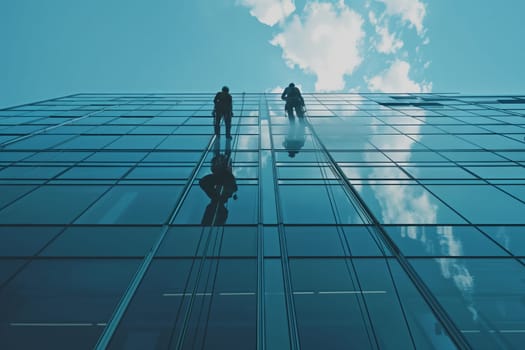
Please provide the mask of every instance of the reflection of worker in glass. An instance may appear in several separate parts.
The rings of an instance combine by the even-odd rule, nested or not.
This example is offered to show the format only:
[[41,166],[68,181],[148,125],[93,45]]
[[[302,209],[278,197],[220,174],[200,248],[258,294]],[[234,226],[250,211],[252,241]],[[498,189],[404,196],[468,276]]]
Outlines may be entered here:
[[223,225],[226,221],[229,212],[225,206],[229,198],[237,199],[235,193],[238,189],[235,178],[232,173],[231,150],[231,142],[228,138],[226,141],[226,149],[223,155],[220,151],[220,141],[216,139],[214,147],[214,156],[211,162],[211,173],[203,177],[199,182],[200,186],[210,199],[210,202],[206,208],[201,223],[203,225]]
[[227,86],[223,86],[221,91],[216,94],[214,100],[214,109],[213,113],[214,119],[214,131],[216,135],[220,136],[220,123],[222,118],[224,118],[225,125],[226,129],[226,137],[231,140],[231,123],[233,114],[232,107],[232,97],[229,93],[229,89]]
[[304,124],[300,118],[300,123],[294,123],[292,120],[290,123],[287,136],[283,142],[283,146],[288,152],[289,157],[293,158],[300,150],[304,146],[305,142],[305,128]]
[[286,101],[285,110],[291,123],[295,122],[294,121],[294,115],[293,111],[295,108],[295,112],[300,121],[304,116],[304,109],[305,105],[304,100],[298,87],[296,87],[294,83],[290,83],[288,87],[284,90],[281,96],[282,100]]

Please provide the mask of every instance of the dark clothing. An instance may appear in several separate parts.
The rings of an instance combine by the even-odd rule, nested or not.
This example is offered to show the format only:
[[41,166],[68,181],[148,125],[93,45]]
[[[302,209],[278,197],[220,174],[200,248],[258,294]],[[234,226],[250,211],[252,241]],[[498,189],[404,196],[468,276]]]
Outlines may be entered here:
[[231,129],[232,107],[232,96],[227,92],[221,91],[216,94],[214,100],[214,128],[215,134],[220,135],[220,125],[221,119],[224,119],[226,128],[226,135],[230,136]]
[[222,225],[226,222],[228,215],[228,211],[225,205],[230,197],[237,198],[235,194],[238,189],[235,178],[232,171],[231,154],[230,144],[227,140],[225,154],[220,154],[219,146],[220,142],[215,143],[214,157],[211,161],[211,169],[212,173],[205,176],[199,181],[199,185],[210,199],[210,202],[206,209],[201,222],[202,225]]
[[232,96],[227,92],[218,92],[215,97],[214,100],[214,106],[216,111],[228,112],[232,113]]
[[293,86],[288,86],[283,92],[281,96],[282,100],[286,101],[285,107],[285,111],[286,111],[291,122],[295,121],[294,120],[294,115],[293,111],[295,108],[295,112],[298,118],[303,118],[304,114],[304,109],[305,103],[300,91],[297,87]]
[[231,125],[232,115],[230,112],[226,112],[215,110],[214,113],[214,131],[216,135],[220,135],[220,127],[221,119],[224,119],[226,130],[226,135],[230,137],[231,131]]
[[294,106],[304,106],[304,100],[299,89],[295,86],[291,87],[286,87],[281,96],[281,99],[286,101],[286,105]]

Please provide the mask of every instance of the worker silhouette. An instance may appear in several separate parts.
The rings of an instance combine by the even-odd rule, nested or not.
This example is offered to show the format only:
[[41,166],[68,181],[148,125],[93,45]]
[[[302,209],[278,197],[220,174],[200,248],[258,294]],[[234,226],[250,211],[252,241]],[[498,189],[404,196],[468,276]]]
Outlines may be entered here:
[[213,112],[214,120],[214,131],[216,135],[220,136],[220,127],[221,119],[224,119],[226,131],[226,138],[231,139],[231,122],[233,114],[232,107],[232,97],[229,93],[229,89],[227,86],[223,86],[221,91],[216,94],[214,100],[214,108]]
[[304,100],[298,87],[296,87],[294,83],[290,83],[288,87],[284,89],[284,90],[281,96],[282,100],[286,101],[285,110],[288,116],[290,123],[294,123],[295,120],[294,115],[294,110],[295,108],[295,113],[300,120],[302,120],[304,116],[304,109],[305,105]]
[[214,146],[214,156],[211,162],[211,173],[203,177],[199,182],[200,186],[210,199],[210,202],[206,208],[200,224],[208,226],[215,225],[224,225],[228,216],[228,211],[226,204],[229,198],[238,199],[235,193],[238,189],[235,178],[232,172],[231,151],[231,139],[226,140],[225,154],[221,154],[220,149],[220,140],[216,139]]
[[301,118],[298,123],[291,121],[290,122],[288,130],[288,134],[283,142],[283,146],[288,152],[288,156],[293,159],[305,144],[305,126]]

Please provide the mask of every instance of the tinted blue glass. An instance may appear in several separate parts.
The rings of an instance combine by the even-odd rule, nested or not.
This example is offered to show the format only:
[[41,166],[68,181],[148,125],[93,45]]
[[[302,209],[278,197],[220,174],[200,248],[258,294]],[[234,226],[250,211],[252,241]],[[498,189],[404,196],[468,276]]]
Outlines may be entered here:
[[105,147],[107,149],[150,149],[154,148],[161,142],[165,139],[165,136],[147,135],[148,136],[136,135],[124,135]]
[[[168,128],[164,126],[145,126],[141,125],[136,127],[135,127],[128,133],[131,134],[139,134],[160,135],[167,135],[172,133],[173,129],[172,128]],[[119,128],[121,127],[120,125]]]
[[123,167],[101,166],[95,167],[79,166],[70,169],[58,177],[60,179],[88,179],[86,180],[95,179],[120,179],[123,175],[129,171],[129,167]]
[[33,154],[32,152],[21,152],[7,151],[4,151],[0,152],[0,161],[4,162],[18,161],[27,157]]
[[201,226],[193,227],[182,226],[178,227],[173,227],[169,229],[157,252],[156,256],[161,257],[187,257],[202,256],[206,240],[208,239],[211,231],[209,228]]
[[[284,222],[287,223],[307,223],[328,224],[336,222],[349,224],[362,223],[355,209],[341,187],[337,186],[330,186],[326,187],[322,186],[290,185],[280,185],[280,190]],[[332,206],[336,209],[335,215],[332,210]],[[316,200],[305,200],[306,198]]]
[[56,152],[41,152],[37,153],[33,156],[25,160],[28,161],[39,161],[37,162],[46,161],[69,162],[75,162],[80,161],[84,159],[92,153],[90,152],[60,152],[54,151]]
[[118,136],[110,136],[88,135],[82,135],[74,138],[69,141],[59,145],[55,146],[55,148],[60,149],[97,149],[102,148],[112,142],[118,138]]
[[67,224],[74,220],[80,214],[108,188],[101,186],[53,186],[43,186],[12,204],[0,212],[0,222],[7,224]]
[[383,153],[370,151],[365,152],[331,152],[331,156],[333,157],[335,161],[339,163],[352,162],[391,162]]
[[456,151],[452,152],[442,152],[440,153],[453,161],[504,161],[504,159],[494,153],[490,152],[467,152]]
[[525,204],[520,202],[494,187],[486,185],[448,186],[441,186],[435,185],[428,187],[431,191],[473,223],[488,224],[523,223],[523,214],[525,211]]
[[412,177],[419,179],[475,179],[475,176],[460,168],[451,166],[450,167],[430,166],[426,166],[408,167],[406,166],[402,168],[407,171]]
[[128,256],[132,257],[143,256],[147,254],[160,233],[160,228],[156,227],[72,227],[67,229],[62,233],[45,248],[41,254],[43,256],[64,256],[95,257]]
[[[321,186],[285,185],[281,185],[279,188],[282,203],[283,217],[285,223],[326,223],[324,224],[333,223],[335,219],[331,209],[330,202],[325,188]],[[305,200],[305,198],[314,198],[317,200]]]
[[4,257],[9,256],[31,256],[35,254],[40,250],[59,233],[63,229],[60,227],[38,227],[0,226],[0,256]]
[[279,232],[276,226],[263,226],[263,250],[265,256],[280,256],[280,249]]
[[[204,222],[205,217],[211,213],[211,217],[217,216],[215,223],[216,225],[227,224],[256,224],[258,219],[257,202],[258,204],[257,194],[258,186],[250,185],[238,185],[237,200],[230,198],[224,204],[224,212],[222,206],[218,209],[215,207],[213,202],[204,192],[199,185],[194,185],[187,196],[181,209],[175,219],[174,223],[179,224],[200,224]],[[217,209],[221,214],[214,214]]]
[[369,208],[378,220],[385,224],[421,224],[444,223],[465,223],[461,218],[421,186],[413,185],[360,185],[357,189]]
[[[100,135],[107,134],[125,134],[134,129],[136,127],[134,126],[130,126],[118,125],[120,126],[112,125],[102,125],[104,126],[99,126],[92,128],[90,128],[89,132],[85,132],[85,133],[90,134],[96,134]],[[60,129],[64,127],[59,128]]]
[[[193,347],[207,349],[229,349],[238,347],[244,349],[256,349],[256,259],[222,259],[217,261],[207,260],[204,267],[206,271],[209,267],[211,271],[206,280],[200,280],[198,291],[212,294],[204,297],[204,303],[192,310],[184,343],[185,347]],[[203,312],[208,315],[207,320],[202,319]]]
[[479,147],[460,138],[453,135],[448,135],[424,135],[419,142],[428,147],[432,149],[441,149],[445,150],[450,149],[475,149],[479,148]]
[[512,195],[523,202],[525,202],[525,186],[522,185],[524,184],[517,184],[515,185],[504,185],[496,186],[499,188],[503,190]]
[[521,349],[525,338],[523,331],[525,324],[525,305],[523,301],[523,295],[525,276],[525,270],[522,264],[513,259],[414,259],[411,263],[437,298],[474,349]]
[[513,254],[519,256],[525,256],[525,226],[480,226],[480,228],[483,232],[487,233],[490,237],[496,241],[502,246]]
[[393,226],[386,228],[389,235],[401,250],[404,255],[411,256],[502,256],[509,255],[488,238],[481,232],[472,227],[458,226]]
[[63,171],[68,168],[60,167],[47,166],[37,167],[25,166],[21,167],[13,166],[12,167],[6,168],[0,171],[0,179],[48,179],[52,178]]
[[485,167],[473,166],[465,167],[470,171],[471,171],[481,177],[487,179],[525,179],[525,168],[520,166],[503,166],[489,166]]
[[377,256],[392,255],[384,245],[373,227],[359,226],[342,226],[350,254],[353,256]]
[[347,167],[345,166],[341,168],[348,179],[407,179],[410,177],[399,168],[395,167]]
[[140,152],[96,152],[90,157],[85,160],[91,162],[135,162],[139,161],[145,157],[146,153]]
[[285,228],[287,248],[289,256],[341,256],[346,255],[343,246],[344,242],[344,238],[341,238],[342,233],[339,232],[336,227],[324,226],[317,227],[311,226],[289,226]]
[[[22,268],[25,262],[24,260],[16,259],[1,259],[0,262],[0,285],[2,285],[8,281],[11,277],[15,275],[16,272]],[[0,329],[0,335],[2,331]]]
[[385,152],[385,154],[395,162],[443,162],[447,160],[435,152],[424,152],[426,151],[410,152],[399,151],[397,152]]
[[141,186],[124,185],[113,187],[75,222],[85,224],[95,223],[100,224],[162,224],[167,220],[177,201],[181,190],[181,186],[159,186],[155,185],[147,186]]
[[301,343],[301,349],[342,348],[350,344],[359,349],[373,349],[373,344],[367,334],[371,329],[367,319],[363,319],[363,314],[359,311],[362,304],[359,294],[342,293],[358,290],[350,276],[346,259],[292,259],[290,264],[299,338]]
[[36,187],[35,186],[21,185],[0,185],[0,193],[2,194],[0,197],[0,207],[3,207],[8,204],[27,193]]
[[125,177],[128,179],[187,179],[192,172],[193,168],[191,167],[136,167]]
[[286,307],[282,269],[280,259],[264,259],[264,284],[265,288],[264,295],[264,302],[265,308],[264,312],[265,332],[265,338],[266,346],[270,349],[286,349],[290,347],[290,340],[288,326],[288,311]]
[[[169,345],[176,344],[190,299],[191,295],[185,296],[185,292],[191,293],[195,283],[194,278],[190,279],[190,271],[195,266],[192,259],[164,259],[153,261],[150,267],[117,329],[109,348],[118,349],[138,347],[144,349],[159,347],[169,349]],[[202,304],[204,296],[198,294],[196,302]]]
[[0,307],[3,311],[0,315],[0,347],[4,349],[30,349],[41,348],[66,349],[92,349],[103,329],[99,324],[107,323],[116,305],[138,266],[139,261],[129,260],[40,260],[32,262],[0,291]]
[[461,137],[485,149],[503,149],[522,148],[524,143],[518,141],[507,138],[501,135],[461,135]]
[[[195,279],[189,276],[189,271],[194,268],[199,268],[199,261],[183,260],[164,260],[153,263],[116,334],[112,344],[113,348],[122,348],[123,344],[129,344],[133,341],[139,341],[144,348],[159,346],[166,349],[171,344],[176,344],[181,334],[181,324],[185,317],[189,317],[186,332],[183,340],[185,347],[194,347],[208,349],[223,349],[239,347],[243,349],[255,349],[256,303],[256,267],[255,260],[241,259],[231,260],[207,260],[202,266],[204,273],[199,281],[196,295],[191,294],[195,285]],[[152,323],[156,325],[151,337],[139,337],[135,334],[151,328]],[[186,309],[191,297],[195,298],[192,310]],[[167,273],[175,278],[166,279]]]
[[231,227],[227,226],[222,229],[222,235],[220,252],[220,256],[225,257],[247,257],[251,256],[255,257],[257,254],[257,227],[245,227],[233,226]]
[[7,149],[21,149],[25,150],[30,149],[37,149],[41,150],[50,148],[72,137],[72,135],[36,135],[20,141],[10,144],[5,147]]
[[299,166],[295,167],[278,167],[278,175],[280,179],[300,179],[311,178],[316,179],[331,178],[335,178],[334,174],[331,171],[328,167],[311,166],[309,167],[304,166],[302,167]]
[[163,150],[201,150],[205,149],[210,140],[210,136],[196,135],[177,135],[175,136],[169,136],[161,143],[159,145],[156,149]]
[[397,291],[404,310],[407,321],[416,349],[457,349],[447,334],[440,322],[433,313],[426,302],[406,275],[397,262],[391,260],[389,264]]
[[201,152],[157,152],[151,153],[144,159],[144,162],[194,162],[200,159],[202,154]]

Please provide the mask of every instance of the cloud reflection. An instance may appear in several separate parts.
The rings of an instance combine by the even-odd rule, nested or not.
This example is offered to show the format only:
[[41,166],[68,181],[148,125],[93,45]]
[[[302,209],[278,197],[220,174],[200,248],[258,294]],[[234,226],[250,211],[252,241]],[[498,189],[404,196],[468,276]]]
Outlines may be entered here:
[[[347,177],[360,178],[363,183],[368,183],[380,208],[380,222],[407,225],[415,224],[438,224],[439,207],[434,197],[422,187],[417,185],[397,185],[387,184],[383,181],[374,179],[396,180],[398,168],[390,166],[375,166],[371,172],[365,173],[366,167],[352,167],[347,173]],[[366,150],[371,143],[377,150],[404,150],[397,155],[396,161],[400,163],[410,162],[414,145],[423,137],[419,132],[424,123],[425,109],[419,109],[413,114],[412,108],[409,115],[417,115],[421,123],[415,125],[415,133],[409,137],[396,137],[401,135],[382,135],[375,132],[379,124],[375,123],[365,124],[361,123],[363,112],[344,110],[344,117],[339,119],[337,124],[333,124],[328,128],[321,124],[321,137],[328,138],[333,138],[339,135],[347,140],[357,141],[361,142],[361,150]],[[430,233],[420,226],[403,226],[401,233],[402,237],[420,242],[426,251],[434,255],[453,256],[463,256],[463,246],[461,241],[454,233],[454,226],[440,226]],[[466,306],[475,321],[479,317],[473,302],[473,293],[475,285],[474,277],[461,260],[449,258],[436,259],[442,276],[446,279],[452,281],[454,285],[462,294],[466,302]],[[362,160],[368,165],[376,163],[375,152],[362,152]],[[358,185],[354,185],[357,191],[362,193],[364,187]],[[359,106],[360,102],[356,100],[355,106]],[[338,110],[332,111],[338,116]],[[354,133],[360,137],[353,137]],[[347,133],[350,129],[352,134]]]

